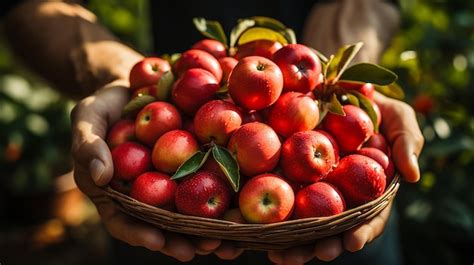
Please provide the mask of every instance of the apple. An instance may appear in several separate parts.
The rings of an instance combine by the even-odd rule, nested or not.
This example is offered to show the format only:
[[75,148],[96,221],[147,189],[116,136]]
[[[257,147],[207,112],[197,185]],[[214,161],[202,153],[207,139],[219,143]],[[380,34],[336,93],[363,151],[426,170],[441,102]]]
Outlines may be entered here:
[[354,90],[362,94],[371,100],[375,99],[374,98],[375,92],[375,88],[373,84],[369,83],[350,82],[346,81],[340,81],[336,84],[340,87],[344,89],[350,90]]
[[259,56],[264,57],[270,59],[272,58],[274,53],[284,46],[279,42],[269,40],[261,39],[262,40],[257,40],[246,43],[238,46],[237,52],[234,57],[238,60],[242,59],[249,56]]
[[281,93],[283,88],[283,79],[281,71],[276,64],[268,59],[258,56],[250,56],[240,60],[233,70],[229,78],[228,89],[230,95],[236,104],[247,110],[259,110],[267,107],[273,104],[277,100]]
[[190,69],[183,73],[181,77],[176,82],[172,90],[172,100],[183,112],[189,115],[193,115],[203,104],[216,98],[216,93],[219,88],[219,83],[215,77],[209,72],[203,69],[196,68]]
[[157,91],[157,85],[155,84],[156,85],[151,85],[139,88],[134,91],[131,97],[132,99],[142,95],[150,95],[154,97],[156,97]]
[[111,153],[114,169],[114,178],[120,180],[129,181],[133,181],[137,177],[151,168],[151,159],[150,150],[146,147],[140,144],[133,142],[125,142],[112,149]]
[[433,97],[433,96],[426,94],[418,94],[420,95],[416,95],[411,104],[416,112],[420,113],[426,116],[432,113],[433,111],[436,107],[436,101]]
[[311,130],[315,128],[319,121],[319,111],[317,103],[313,99],[298,92],[288,92],[281,95],[274,105],[271,108],[268,118],[268,124],[280,135],[286,138],[296,132]]
[[386,184],[386,177],[383,169],[381,165],[371,158],[357,154],[352,154],[342,158],[336,168],[327,176],[326,181],[334,185],[342,194],[349,208],[356,207],[380,197],[384,192]]
[[281,143],[277,135],[271,127],[263,123],[257,122],[251,122],[243,125],[233,133],[229,141],[228,148],[232,154],[236,157],[241,171],[244,175],[252,176],[273,170],[278,163],[280,156]]
[[118,121],[110,128],[110,129],[107,134],[106,141],[110,149],[112,149],[117,146],[125,142],[129,141],[133,141],[135,138],[135,123],[133,120],[127,119],[123,119]]
[[319,129],[320,130],[314,130],[326,136],[330,141],[332,145],[334,152],[334,153],[336,164],[338,163],[340,159],[339,148],[337,143],[335,139],[327,132]]
[[221,100],[213,100],[203,105],[196,113],[194,120],[194,131],[198,139],[203,144],[213,142],[218,145],[226,146],[229,139],[233,132],[241,126],[242,122],[242,115],[239,109],[232,103]]
[[248,112],[244,112],[242,118],[242,124],[250,123],[253,122],[257,121],[258,122],[264,122],[264,119],[262,113],[258,111],[246,111]]
[[363,144],[363,147],[373,147],[378,149],[385,153],[386,155],[390,157],[391,155],[391,150],[389,145],[386,139],[383,135],[379,133],[375,133],[370,137],[368,141]]
[[174,197],[177,186],[175,181],[171,180],[170,176],[162,173],[156,172],[145,172],[136,178],[131,187],[130,194],[131,197],[141,202],[157,207],[169,210],[172,210],[174,207]]
[[346,208],[344,199],[339,191],[333,185],[323,182],[316,182],[302,189],[296,194],[294,215],[295,219],[298,219],[314,217],[325,217],[335,215],[344,212]]
[[219,84],[222,78],[222,70],[219,63],[216,58],[207,52],[202,50],[194,49],[183,52],[180,57],[176,62],[173,67],[175,73],[179,76],[183,75],[188,69],[196,68],[200,68],[209,71],[216,79]]
[[[218,176],[222,177],[222,179],[226,179],[227,178],[217,162],[211,155],[202,166],[201,169],[201,170],[205,171],[210,172]],[[242,177],[241,179],[241,184],[242,182]]]
[[218,218],[222,216],[229,206],[231,198],[231,191],[223,179],[210,172],[203,171],[199,171],[186,177],[177,187],[175,195],[175,201],[178,212],[183,214],[211,218]]
[[295,91],[305,93],[312,91],[319,83],[319,77],[321,73],[321,64],[315,53],[309,48],[301,44],[288,44],[277,51],[273,56],[273,60],[281,70],[284,78],[284,91]]
[[364,147],[357,151],[357,154],[363,155],[369,157],[373,159],[381,165],[387,178],[386,183],[387,185],[390,184],[394,176],[395,170],[394,164],[392,160],[384,153],[380,150],[372,147]]
[[168,173],[174,173],[182,163],[183,163],[199,150],[199,146],[197,142],[194,138],[191,133],[183,130],[172,130],[162,135],[155,143],[152,154],[152,160],[153,164],[157,170]]
[[288,219],[291,215],[294,204],[294,194],[292,188],[287,182],[277,175],[269,173],[265,173],[254,177],[251,179],[243,186],[239,196],[239,206],[242,214],[245,220],[251,223],[271,223],[280,222]]
[[287,138],[282,147],[281,156],[281,165],[284,175],[291,180],[304,183],[311,183],[319,181],[325,177],[335,166],[336,162],[335,153],[331,141],[322,133],[315,131],[302,131],[294,134]]
[[222,83],[224,83],[228,82],[229,77],[232,71],[236,65],[237,65],[238,61],[232,57],[223,57],[218,60],[223,72]]
[[230,209],[225,212],[222,218],[224,220],[236,223],[246,223],[246,221],[242,215],[239,208],[232,208],[234,209]]
[[166,102],[156,101],[158,102],[153,102],[145,106],[138,114],[135,121],[136,127],[136,137],[142,142],[150,146],[153,146],[155,142],[160,136],[169,131],[181,128],[182,124],[182,120],[178,110],[171,104]]
[[163,74],[171,69],[169,62],[163,59],[155,57],[148,57],[140,61],[133,66],[130,72],[129,78],[130,84],[131,89],[135,89],[146,86],[153,85],[157,84],[159,80]]
[[330,133],[336,140],[341,151],[345,154],[349,154],[354,152],[360,148],[364,142],[368,140],[374,134],[374,127],[367,113],[360,108],[352,105],[344,105],[343,108],[345,116],[332,113],[328,113],[322,123],[324,129]]
[[226,56],[227,55],[226,48],[224,44],[216,40],[212,39],[204,39],[195,43],[192,47],[192,49],[196,49],[205,51],[212,55],[217,59],[219,59]]

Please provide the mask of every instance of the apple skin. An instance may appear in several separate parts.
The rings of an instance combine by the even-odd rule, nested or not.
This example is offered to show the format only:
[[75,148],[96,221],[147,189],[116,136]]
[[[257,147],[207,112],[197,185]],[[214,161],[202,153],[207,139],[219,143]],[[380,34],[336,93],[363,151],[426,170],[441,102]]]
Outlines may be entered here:
[[282,147],[281,158],[281,165],[284,175],[291,180],[303,183],[312,183],[322,180],[336,165],[335,153],[331,141],[323,134],[316,131],[302,131],[294,134],[287,138]]
[[386,139],[382,134],[378,133],[374,133],[364,144],[363,147],[373,147],[378,149],[385,153],[389,158],[391,155],[391,150],[389,145]]
[[257,56],[250,56],[243,59],[236,65],[229,78],[228,89],[230,95],[236,104],[247,110],[259,110],[269,106],[276,102],[282,91],[283,87],[283,79],[281,71],[275,63],[263,57]]
[[140,61],[133,66],[130,72],[129,78],[130,82],[130,86],[132,90],[142,87],[152,85],[156,85],[163,74],[171,69],[169,62],[163,59],[155,57],[148,57]]
[[319,130],[314,130],[320,133],[325,135],[330,141],[332,145],[334,152],[334,153],[336,164],[339,162],[340,158],[340,154],[339,147],[336,141],[332,135],[327,132],[323,130],[317,129]]
[[114,167],[114,178],[125,181],[133,181],[137,177],[150,169],[152,165],[151,160],[150,150],[146,147],[140,144],[133,142],[125,142],[112,149],[111,154]]
[[223,72],[223,76],[221,82],[224,83],[228,82],[229,77],[232,71],[236,65],[237,65],[238,61],[232,57],[223,57],[218,60]]
[[192,49],[196,49],[201,50],[207,52],[212,55],[217,59],[219,59],[226,56],[227,54],[225,46],[220,42],[216,40],[212,39],[204,39],[195,43],[191,48]]
[[262,113],[258,111],[250,111],[248,112],[244,112],[243,116],[242,117],[242,124],[244,124],[254,122],[264,122],[264,119]]
[[237,160],[241,171],[245,175],[252,176],[273,170],[277,166],[280,156],[281,143],[277,135],[272,128],[265,124],[258,122],[251,122],[243,125],[233,133],[229,141],[228,148],[232,154],[233,153]]
[[230,209],[225,212],[222,218],[224,220],[236,223],[242,223],[240,224],[246,223],[246,221],[242,215],[239,208],[232,208],[234,209]]
[[210,172],[203,171],[199,171],[186,177],[178,186],[175,195],[175,201],[178,212],[183,214],[211,218],[220,218],[228,208],[232,197],[231,191],[223,179]]
[[302,189],[296,194],[295,203],[294,219],[298,219],[314,217],[325,217],[335,215],[344,212],[346,208],[344,199],[339,191],[333,185],[323,182],[316,182]]
[[142,142],[150,146],[153,146],[156,140],[165,133],[172,130],[179,129],[182,127],[182,120],[179,111],[171,104],[166,102],[158,101],[157,102],[153,102],[145,106],[138,114],[135,121],[136,127],[136,137]]
[[437,105],[436,99],[432,96],[427,94],[418,94],[420,95],[416,95],[411,104],[416,112],[420,113],[426,116],[430,115],[435,109]]
[[374,98],[375,93],[375,89],[374,85],[370,83],[369,83],[348,82],[340,81],[336,84],[340,87],[344,89],[350,90],[354,90],[362,94],[371,100],[375,99]]
[[383,169],[381,165],[371,158],[357,154],[352,154],[342,158],[337,166],[327,177],[325,181],[336,186],[343,196],[349,208],[353,208],[373,200],[381,196],[385,190],[386,182],[386,177]]
[[349,154],[358,150],[362,145],[365,142],[374,134],[374,127],[369,117],[366,112],[358,107],[351,105],[344,105],[343,109],[346,115],[344,116],[331,113],[328,113],[322,123],[324,129],[330,133],[336,140],[341,151],[345,154]]
[[219,88],[219,83],[211,73],[203,69],[195,68],[186,71],[176,82],[172,90],[172,100],[183,112],[191,116],[193,116],[198,109],[207,102],[216,98],[216,93]]
[[194,68],[198,68],[206,70],[210,72],[216,79],[218,83],[222,80],[222,70],[219,63],[216,58],[207,52],[201,50],[195,49],[191,49],[182,53],[180,58],[176,62],[173,67],[174,71],[178,76],[182,76],[187,70]]
[[380,109],[380,108],[376,102],[374,101],[371,102],[374,110],[377,116],[377,125],[380,126],[382,121],[382,115]]
[[132,99],[137,97],[141,95],[150,95],[155,97],[157,93],[157,85],[155,84],[156,85],[151,85],[139,88],[134,91],[131,97]]
[[295,199],[293,190],[287,182],[277,175],[269,173],[265,173],[251,178],[243,187],[239,196],[239,206],[244,219],[250,223],[271,223],[280,222],[286,220],[291,216]]
[[160,171],[168,173],[174,173],[182,163],[183,163],[199,150],[199,145],[191,133],[183,130],[172,130],[162,135],[155,143],[152,154],[152,161],[155,168]]
[[216,144],[222,146],[226,146],[230,137],[234,131],[240,127],[242,123],[242,115],[240,110],[232,103],[221,100],[213,100],[203,105],[196,113],[194,120],[194,131],[198,139],[202,143],[209,143],[212,141]]
[[110,149],[112,149],[121,144],[128,141],[132,141],[135,140],[135,123],[133,120],[127,119],[122,119],[115,123],[111,128],[107,134],[106,141]]
[[237,52],[234,57],[239,61],[245,57],[252,56],[260,56],[269,59],[273,57],[274,53],[284,46],[280,43],[275,41],[267,40],[261,39],[263,40],[257,40],[246,43],[238,46]]
[[357,151],[357,154],[363,155],[369,157],[373,159],[381,165],[387,178],[386,183],[387,185],[390,184],[394,176],[395,170],[393,161],[384,153],[380,150],[376,148],[370,147],[364,147]]
[[222,179],[226,180],[226,178],[227,178],[217,162],[212,156],[211,154],[209,157],[199,170],[202,170],[208,172],[210,172],[216,175],[221,177]]
[[268,118],[268,124],[280,135],[286,138],[296,132],[311,130],[315,128],[319,121],[319,109],[317,104],[313,99],[298,92],[288,92],[281,95],[274,105],[271,108]]
[[315,53],[310,49],[304,45],[300,44],[288,44],[277,51],[273,56],[273,60],[281,70],[284,78],[284,91],[295,91],[303,93],[307,93],[313,90],[318,85],[321,72],[321,64]]
[[145,172],[136,178],[131,187],[130,194],[131,197],[141,202],[157,207],[169,210],[174,210],[174,197],[177,186],[176,182],[172,180],[168,175],[162,173],[156,172]]

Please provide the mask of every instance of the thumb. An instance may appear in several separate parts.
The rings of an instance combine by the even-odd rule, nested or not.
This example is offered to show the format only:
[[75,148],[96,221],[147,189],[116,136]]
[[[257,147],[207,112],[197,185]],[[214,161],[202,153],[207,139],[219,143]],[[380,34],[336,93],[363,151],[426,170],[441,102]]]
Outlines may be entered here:
[[392,149],[392,156],[396,165],[397,169],[399,170],[405,181],[410,182],[417,182],[420,178],[420,171],[418,163],[419,148],[416,148],[416,144],[413,136],[405,133],[401,133],[393,140]]

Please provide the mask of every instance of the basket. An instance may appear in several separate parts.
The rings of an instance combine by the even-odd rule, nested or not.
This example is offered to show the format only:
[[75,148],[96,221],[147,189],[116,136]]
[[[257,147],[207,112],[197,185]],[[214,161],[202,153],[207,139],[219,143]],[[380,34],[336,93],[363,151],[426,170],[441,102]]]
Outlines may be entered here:
[[161,229],[179,233],[233,241],[239,248],[264,251],[275,250],[281,250],[295,246],[309,244],[318,239],[338,234],[356,226],[372,218],[381,212],[394,198],[398,190],[400,177],[398,173],[387,188],[383,195],[372,201],[355,208],[346,211],[340,214],[328,217],[308,218],[269,224],[241,224],[228,221],[184,215],[162,209],[142,203],[109,187],[104,188],[105,192],[117,205],[121,211],[156,226]]

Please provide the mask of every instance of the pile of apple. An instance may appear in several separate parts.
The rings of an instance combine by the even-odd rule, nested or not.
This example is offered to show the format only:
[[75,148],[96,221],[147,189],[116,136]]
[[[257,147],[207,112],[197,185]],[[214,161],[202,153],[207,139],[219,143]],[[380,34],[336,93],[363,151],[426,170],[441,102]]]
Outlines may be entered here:
[[[243,223],[271,223],[300,218],[331,216],[373,200],[382,195],[395,173],[387,140],[377,131],[382,118],[377,105],[373,100],[376,89],[386,93],[393,86],[396,76],[380,66],[368,64],[348,65],[362,44],[350,45],[341,49],[337,54],[327,58],[307,46],[295,43],[287,32],[260,22],[266,18],[254,18],[254,24],[240,31],[230,48],[225,39],[217,37],[201,40],[181,54],[159,58],[149,57],[137,63],[130,71],[130,102],[124,107],[124,118],[110,128],[106,139],[111,149],[114,166],[113,188],[147,204],[186,215],[223,219]],[[195,21],[197,27],[208,37],[212,37],[209,28],[216,25],[213,21]],[[267,36],[261,39],[251,36]]]

